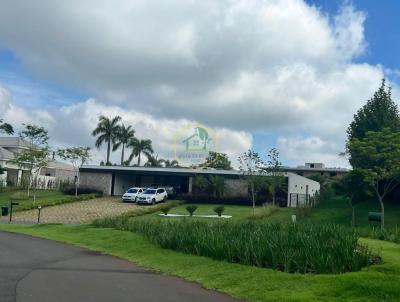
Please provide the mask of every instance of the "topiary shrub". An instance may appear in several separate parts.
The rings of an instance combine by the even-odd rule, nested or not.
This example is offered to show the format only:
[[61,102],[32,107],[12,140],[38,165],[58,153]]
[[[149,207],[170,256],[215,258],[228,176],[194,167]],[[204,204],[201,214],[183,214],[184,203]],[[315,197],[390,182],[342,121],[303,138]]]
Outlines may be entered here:
[[171,209],[171,208],[175,206],[174,204],[168,203],[169,204],[165,204],[164,207],[161,208],[161,212],[165,215],[167,215]]
[[221,217],[221,216],[224,211],[224,206],[217,206],[213,209],[216,214],[220,217]]
[[196,210],[198,207],[194,205],[188,205],[187,207],[186,205],[186,210],[188,211],[190,216],[193,216],[193,214]]

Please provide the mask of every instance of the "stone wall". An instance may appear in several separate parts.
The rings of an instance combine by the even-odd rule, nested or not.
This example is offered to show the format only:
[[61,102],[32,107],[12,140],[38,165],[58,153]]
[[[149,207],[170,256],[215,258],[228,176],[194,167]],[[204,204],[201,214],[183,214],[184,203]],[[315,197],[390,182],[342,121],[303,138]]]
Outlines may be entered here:
[[248,197],[248,187],[246,182],[242,179],[225,179],[225,182],[224,197],[230,198],[233,197]]
[[106,195],[110,195],[111,193],[112,174],[110,173],[106,173],[86,172],[81,172],[80,175],[80,186],[87,186],[96,188],[100,190]]

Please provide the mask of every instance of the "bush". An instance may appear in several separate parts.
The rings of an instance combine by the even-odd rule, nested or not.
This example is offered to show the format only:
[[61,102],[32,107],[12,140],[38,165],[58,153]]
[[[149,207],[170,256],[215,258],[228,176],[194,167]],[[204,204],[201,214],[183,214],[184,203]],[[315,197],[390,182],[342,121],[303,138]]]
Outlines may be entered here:
[[162,209],[160,211],[165,215],[167,215],[171,208],[175,206],[174,205],[170,203],[164,204],[164,208],[163,206]]
[[186,205],[186,210],[188,211],[190,216],[193,216],[193,214],[196,210],[198,207],[194,205],[188,205],[187,207]]
[[376,239],[394,242],[395,243],[400,243],[400,229],[396,227],[397,228],[391,229],[386,229],[382,230],[381,228],[375,228],[375,227],[371,229],[373,230],[369,230],[366,232],[361,232],[363,235],[371,238]]
[[256,209],[256,211],[254,215],[251,215],[246,218],[251,219],[252,219],[256,220],[265,218],[270,216],[274,213],[278,211],[279,211],[280,208],[277,206],[270,204],[266,204],[268,205],[264,205],[261,207]]
[[217,213],[218,216],[221,216],[224,211],[225,207],[224,209],[224,206],[218,206],[213,209],[215,213]]
[[210,257],[214,259],[260,267],[265,267],[292,273],[296,272],[303,273],[340,273],[359,270],[363,267],[376,262],[377,257],[372,254],[366,246],[358,244],[358,235],[349,229],[338,225],[322,224],[315,225],[309,224],[274,224],[250,221],[244,222],[209,222],[186,220],[161,221],[157,223],[146,220],[131,220],[123,226],[125,230],[135,231],[143,234],[153,243],[161,247],[195,255]]
[[[88,186],[80,186],[78,189],[78,195],[85,194],[97,194],[98,196],[102,196],[103,194],[103,192],[97,188]],[[63,188],[62,193],[66,195],[75,195],[75,185],[70,185]]]

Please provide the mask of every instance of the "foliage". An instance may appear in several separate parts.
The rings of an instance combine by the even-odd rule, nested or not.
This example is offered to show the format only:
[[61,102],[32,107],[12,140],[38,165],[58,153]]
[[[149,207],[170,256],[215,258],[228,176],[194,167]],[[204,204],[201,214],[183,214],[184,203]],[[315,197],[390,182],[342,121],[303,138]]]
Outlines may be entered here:
[[145,139],[141,140],[136,138],[132,138],[127,145],[127,147],[132,148],[132,152],[128,159],[129,163],[131,162],[134,157],[138,157],[137,165],[140,166],[141,156],[142,152],[148,159],[154,152],[152,145],[152,141],[148,139]]
[[14,192],[16,193],[12,194],[10,199],[13,200],[25,200],[29,199],[29,195],[28,197],[27,193],[23,192]]
[[23,139],[29,142],[31,146],[29,147],[32,148],[38,148],[42,146],[47,146],[49,137],[48,135],[48,131],[43,127],[30,124],[23,124],[25,129],[21,131],[20,136]]
[[[187,203],[216,204],[223,204],[242,205],[246,205],[247,207],[248,203],[249,205],[248,198],[244,197],[219,197],[215,198],[215,197],[209,194],[202,193],[190,194],[181,194],[183,193],[179,194],[179,199],[185,200]],[[261,201],[256,200],[256,205],[262,204]]]
[[277,206],[272,204],[264,204],[263,206],[256,209],[256,213],[247,217],[249,219],[258,220],[266,218],[270,216],[276,212],[280,210],[281,209]]
[[121,154],[121,163],[120,161],[121,166],[125,165],[124,152],[125,154],[125,147],[128,143],[129,141],[133,139],[135,134],[135,130],[130,126],[126,127],[123,123],[117,131],[115,141],[113,147],[113,151],[115,151],[120,147],[122,147]]
[[193,205],[188,205],[187,207],[186,205],[186,210],[188,211],[190,216],[194,216],[193,215],[197,208],[197,206]]
[[116,116],[112,118],[105,117],[104,115],[100,115],[97,126],[92,132],[92,136],[97,136],[96,143],[95,141],[95,146],[99,149],[103,144],[107,144],[107,152],[106,165],[110,165],[110,160],[111,146],[117,141],[120,130],[119,122],[122,118],[120,116]]
[[393,131],[400,131],[400,119],[397,104],[392,99],[391,88],[386,89],[385,80],[383,80],[380,88],[375,92],[373,97],[354,115],[354,119],[347,130],[347,151],[350,157],[349,160],[351,164],[354,168],[361,167],[367,162],[357,160],[358,155],[354,153],[355,151],[349,147],[353,139],[363,140],[369,131],[379,132],[385,128],[388,128]]
[[[352,160],[356,163],[354,171],[361,174],[365,183],[369,185],[378,198],[381,208],[382,218],[381,227],[384,228],[384,198],[399,184],[400,168],[400,140],[400,132],[392,132],[390,128],[385,128],[379,132],[368,132],[365,138],[360,140],[354,138],[347,148],[355,155]],[[362,164],[357,164],[362,161]]]
[[205,191],[209,190],[212,191],[212,196],[215,198],[219,198],[223,196],[224,191],[225,187],[225,183],[224,178],[217,175],[208,175],[207,177],[200,175],[193,177],[193,185],[194,185],[200,189],[200,190]]
[[75,194],[77,197],[78,193],[79,184],[80,176],[80,169],[84,164],[88,162],[91,156],[90,153],[90,148],[88,147],[69,147],[71,148],[59,149],[57,152],[58,156],[64,160],[69,161],[72,165],[74,168],[76,174],[75,187]]
[[259,175],[262,173],[263,163],[258,153],[254,151],[249,149],[248,151],[243,153],[238,159],[240,165],[239,169],[243,177],[246,181],[250,190],[251,197],[253,208],[253,214],[255,214],[256,196],[256,184],[259,183]]
[[157,224],[148,220],[132,220],[127,227],[130,230],[144,234],[151,242],[161,247],[196,255],[210,257],[217,260],[239,263],[252,266],[272,268],[278,270],[293,273],[341,273],[351,271],[356,271],[369,264],[373,257],[367,247],[358,244],[358,236],[349,229],[335,225],[286,224],[288,225],[254,222],[208,222],[187,220],[161,221]]
[[164,163],[164,160],[162,159],[158,159],[158,155],[154,156],[150,154],[148,154],[147,158],[147,162],[143,165],[146,167],[162,167]]
[[0,119],[0,133],[4,133],[10,135],[14,133],[14,130],[11,124],[10,124],[3,122],[3,119]]
[[219,153],[214,151],[210,151],[206,159],[205,163],[202,164],[201,167],[205,167],[217,169],[222,170],[231,170],[232,168],[231,163],[226,153]]
[[396,228],[390,229],[373,228],[370,230],[366,232],[362,230],[361,231],[361,235],[375,239],[389,241],[400,244],[400,230],[397,226]]
[[225,209],[225,207],[223,206],[215,206],[217,207],[213,207],[215,208],[213,209],[215,213],[219,216],[221,216]]
[[164,167],[179,167],[179,164],[177,160],[164,160],[163,159]]
[[78,191],[76,191],[76,187],[71,185],[64,188],[63,187],[62,193],[66,195],[74,195],[91,194],[95,194],[99,196],[103,196],[103,192],[97,188],[96,187],[84,186],[80,186],[78,189]]

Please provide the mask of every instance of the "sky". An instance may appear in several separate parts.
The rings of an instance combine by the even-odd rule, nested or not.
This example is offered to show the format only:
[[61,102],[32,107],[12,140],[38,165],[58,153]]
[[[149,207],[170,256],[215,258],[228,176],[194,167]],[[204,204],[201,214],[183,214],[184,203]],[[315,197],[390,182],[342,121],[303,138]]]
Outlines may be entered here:
[[[52,145],[59,147],[76,145],[93,147],[95,138],[91,136],[99,115],[120,115],[126,125],[133,125],[138,138],[150,138],[159,157],[173,159],[173,145],[175,133],[194,121],[214,130],[218,139],[218,151],[227,153],[235,165],[237,156],[251,147],[265,157],[268,148],[277,147],[283,164],[295,166],[310,162],[322,162],[331,167],[348,167],[348,161],[339,155],[344,149],[346,129],[355,113],[372,95],[379,86],[382,78],[386,78],[393,89],[393,98],[398,103],[400,94],[400,33],[395,29],[400,28],[400,3],[396,0],[375,1],[371,0],[338,1],[330,0],[208,0],[198,1],[176,0],[161,1],[147,0],[120,0],[117,7],[114,1],[99,0],[54,2],[49,0],[28,1],[4,0],[0,12],[0,117],[20,129],[22,123],[38,124],[48,128]],[[93,151],[93,164],[105,159],[105,148]],[[113,162],[119,162],[119,152],[113,152]]]

